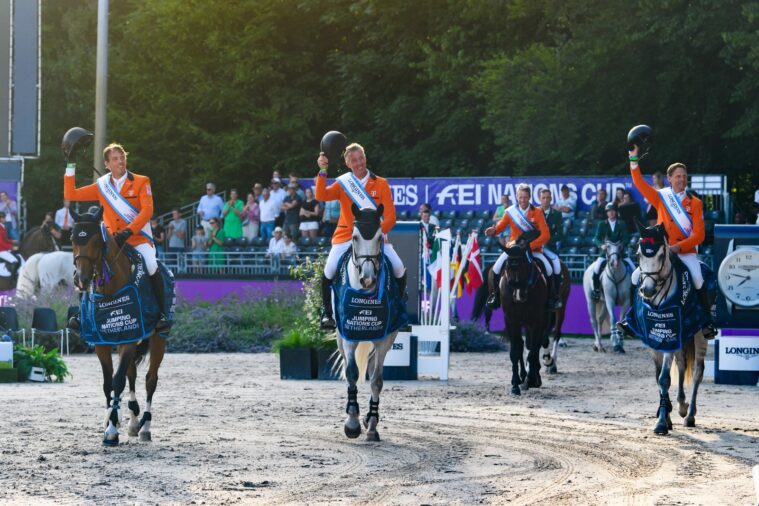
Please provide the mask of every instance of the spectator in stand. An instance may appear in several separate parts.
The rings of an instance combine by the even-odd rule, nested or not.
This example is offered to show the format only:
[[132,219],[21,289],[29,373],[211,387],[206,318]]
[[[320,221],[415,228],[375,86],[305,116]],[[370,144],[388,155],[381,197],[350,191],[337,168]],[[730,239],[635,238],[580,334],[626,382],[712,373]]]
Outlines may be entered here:
[[275,179],[279,180],[281,184],[281,179],[282,179],[279,171],[278,170],[274,170],[272,173],[272,178]]
[[[648,222],[648,225],[655,225],[658,220],[658,213],[655,206],[651,205],[646,199],[647,206],[645,214],[645,218]],[[657,190],[660,190],[664,188],[664,174],[657,171],[652,176],[652,187]]]
[[622,204],[623,200],[624,194],[627,191],[623,188],[617,188],[615,193],[615,197],[613,203],[618,207]]
[[281,226],[284,221],[284,213],[281,207],[288,193],[281,187],[282,185],[280,178],[276,177],[277,178],[272,178],[271,183],[270,193],[271,197],[277,204],[279,210],[276,220],[275,218],[276,226]]
[[255,183],[252,189],[253,194],[257,203],[261,201],[262,197],[262,193],[263,187],[261,183]]
[[223,200],[219,196],[215,194],[216,186],[212,183],[206,183],[206,195],[202,196],[199,201],[197,212],[201,224],[204,228],[206,232],[206,235],[210,235],[211,230],[210,219],[220,219],[224,204]]
[[332,237],[336,229],[340,214],[340,205],[339,200],[333,200],[322,203],[324,210],[322,217],[322,230],[321,235],[327,237]]
[[434,237],[436,231],[436,227],[431,223],[431,213],[429,209],[424,209],[421,213],[421,219],[420,226],[424,231],[427,244],[428,248],[432,246]]
[[168,252],[173,253],[181,253],[186,251],[187,227],[187,222],[181,216],[180,209],[175,207],[172,211],[172,220],[169,224],[167,233],[168,241]]
[[299,229],[302,237],[316,237],[318,234],[320,207],[319,202],[315,200],[312,188],[306,188],[304,192],[305,196],[305,200],[302,203],[300,210],[300,224]]
[[593,220],[606,220],[606,213],[605,209],[608,202],[607,199],[607,192],[604,188],[600,188],[597,193],[597,197],[591,205],[591,209],[590,214]]
[[166,236],[164,228],[158,221],[158,217],[154,216],[150,218],[151,232],[156,252],[161,259],[165,251],[165,240]]
[[241,238],[243,235],[242,220],[241,216],[243,212],[244,206],[243,202],[239,199],[237,190],[233,188],[230,192],[229,200],[225,204],[222,212],[224,219],[223,227],[226,238]]
[[12,254],[13,245],[7,236],[7,233],[5,225],[6,221],[6,216],[4,211],[0,211],[0,277],[12,277],[18,269],[20,265],[17,257]]
[[552,194],[550,189],[545,188],[540,191],[540,203],[550,234],[550,238],[546,245],[553,253],[558,253],[562,245],[564,239],[563,220],[561,212],[552,207]]
[[[505,213],[510,204],[510,201],[508,195],[504,194],[501,197],[501,204],[497,208],[493,215],[492,219],[494,223],[498,223],[501,219]],[[505,246],[509,240],[510,234],[510,225],[507,225],[503,232],[498,236],[498,241]]]
[[280,250],[280,258],[282,259],[291,258],[297,254],[297,248],[296,244],[292,240],[292,239],[289,235],[285,235]]
[[289,177],[289,182],[288,184],[292,185],[292,184],[296,185],[297,189],[296,191],[298,195],[302,201],[305,201],[305,191],[300,187],[299,178],[295,175],[291,173]]
[[297,194],[298,185],[289,184],[287,190],[287,195],[284,200],[281,207],[282,210],[285,214],[284,224],[285,234],[291,237],[296,237],[299,235],[300,213],[302,201]]
[[211,252],[209,256],[209,265],[225,265],[226,261],[223,253],[224,249],[223,242],[226,237],[224,231],[221,227],[220,219],[215,218],[208,221],[212,228],[207,242],[208,246],[208,251]]
[[560,189],[561,194],[556,203],[556,209],[562,213],[563,219],[567,219],[574,220],[577,203],[577,195],[570,192],[570,188],[565,184]]
[[437,227],[441,226],[438,218],[433,214],[432,213],[432,206],[428,203],[424,203],[420,205],[419,210],[420,216],[421,218],[421,215],[425,209],[430,211],[430,222],[433,226]]
[[55,213],[51,211],[46,213],[41,226],[43,228],[48,228],[49,232],[56,242],[60,243],[62,237],[62,233],[60,228],[56,224],[54,219]]
[[273,237],[270,239],[268,248],[266,252],[266,257],[271,257],[279,255],[281,252],[283,244],[284,246],[283,235],[283,229],[277,225],[273,232]]
[[7,192],[3,191],[0,191],[0,211],[5,212],[5,222],[4,222],[7,233],[8,239],[15,241],[19,239],[17,203],[10,198]]
[[272,237],[272,234],[275,227],[275,222],[280,210],[280,206],[279,202],[271,197],[269,188],[263,188],[262,195],[262,199],[259,205],[260,209],[260,234],[263,239],[268,240]]
[[197,226],[195,230],[195,234],[192,238],[191,244],[192,252],[192,266],[199,266],[203,264],[205,256],[204,254],[207,250],[208,246],[208,238],[205,234],[205,229],[201,226]]
[[61,231],[61,242],[66,245],[70,244],[71,228],[73,224],[73,217],[70,212],[70,200],[63,200],[63,207],[57,210],[55,216],[55,222]]
[[243,209],[242,216],[243,236],[247,238],[249,241],[258,237],[260,224],[260,208],[257,200],[255,194],[252,192],[247,194],[247,201]]
[[642,215],[640,206],[637,202],[633,201],[630,193],[623,189],[624,193],[622,199],[622,204],[618,208],[619,219],[625,223],[628,231],[633,230],[633,231],[637,230],[635,219],[640,220]]

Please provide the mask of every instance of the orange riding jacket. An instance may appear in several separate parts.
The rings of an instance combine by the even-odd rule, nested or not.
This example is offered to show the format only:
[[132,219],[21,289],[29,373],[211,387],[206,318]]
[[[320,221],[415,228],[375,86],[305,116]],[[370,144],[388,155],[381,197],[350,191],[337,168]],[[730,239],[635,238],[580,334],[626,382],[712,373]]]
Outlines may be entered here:
[[[550,232],[547,225],[544,214],[541,208],[533,206],[531,203],[525,214],[527,220],[536,228],[540,231],[539,237],[530,243],[530,250],[537,252],[542,252],[543,247],[550,239]],[[508,212],[505,212],[499,222],[495,225],[496,235],[502,233],[508,225],[511,225],[510,230],[510,242],[515,240],[522,235],[522,231],[511,218]]]
[[643,177],[639,167],[631,167],[631,173],[634,185],[640,192],[657,210],[657,223],[663,223],[668,237],[667,241],[669,245],[680,244],[680,254],[697,253],[697,247],[705,240],[705,227],[703,215],[703,205],[700,199],[688,193],[681,203],[686,212],[690,216],[693,226],[690,236],[685,236],[677,224],[670,215],[657,190],[647,183]]
[[[332,244],[339,244],[352,240],[354,217],[351,209],[353,202],[343,189],[339,182],[335,181],[327,187],[327,176],[317,176],[315,190],[315,200],[324,201],[340,200],[340,214],[337,226],[332,238]],[[383,204],[383,219],[381,225],[382,232],[386,234],[392,229],[396,222],[396,212],[390,188],[387,180],[370,172],[365,189],[378,206]]]
[[130,245],[134,246],[144,243],[152,243],[149,239],[140,233],[142,229],[149,221],[153,213],[153,201],[149,178],[127,171],[127,176],[120,193],[139,213],[131,224],[127,224],[111,207],[101,194],[97,182],[80,188],[75,187],[75,175],[64,176],[64,199],[72,201],[99,201],[104,210],[103,221],[110,232],[115,234],[127,228],[131,229],[133,234],[127,241]]

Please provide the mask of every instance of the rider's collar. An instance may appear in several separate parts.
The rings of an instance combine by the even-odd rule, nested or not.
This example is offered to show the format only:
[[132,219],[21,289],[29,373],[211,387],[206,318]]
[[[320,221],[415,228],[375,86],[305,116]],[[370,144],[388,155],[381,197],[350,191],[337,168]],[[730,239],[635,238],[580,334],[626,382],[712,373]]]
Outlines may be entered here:
[[683,192],[676,193],[677,198],[681,201],[685,199],[687,195],[687,189],[685,190],[681,191]]
[[523,209],[521,207],[518,203],[517,205],[517,208],[522,211],[528,211],[530,208],[530,204],[528,203],[527,207]]
[[111,179],[112,179],[117,190],[117,191],[121,191],[121,189],[128,176],[128,171],[124,171],[126,172],[119,178],[115,178],[112,173],[111,175]]

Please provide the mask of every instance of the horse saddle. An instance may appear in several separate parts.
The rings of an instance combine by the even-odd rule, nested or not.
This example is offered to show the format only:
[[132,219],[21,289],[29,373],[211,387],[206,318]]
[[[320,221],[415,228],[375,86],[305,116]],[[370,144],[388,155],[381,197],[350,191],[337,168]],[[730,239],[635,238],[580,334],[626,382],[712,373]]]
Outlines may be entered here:
[[[630,330],[648,347],[658,352],[676,352],[698,332],[702,329],[705,323],[705,317],[701,309],[696,291],[692,283],[692,278],[687,268],[677,256],[672,256],[672,262],[675,279],[675,290],[670,296],[656,307],[651,306],[641,298],[639,292],[635,290],[632,304],[627,313],[625,320]],[[701,262],[701,268],[705,285],[712,301],[716,295],[716,278],[712,270]]]
[[0,277],[9,278],[15,278],[19,269],[23,262],[23,258],[18,252],[11,251],[10,253],[17,259],[15,263],[4,259],[0,259]]
[[351,287],[348,274],[352,251],[350,248],[340,260],[337,275],[332,284],[335,300],[335,318],[338,331],[343,338],[349,341],[372,341],[382,339],[406,325],[408,321],[405,304],[401,296],[397,281],[391,274],[392,270],[388,259],[383,254],[375,289],[369,292]]

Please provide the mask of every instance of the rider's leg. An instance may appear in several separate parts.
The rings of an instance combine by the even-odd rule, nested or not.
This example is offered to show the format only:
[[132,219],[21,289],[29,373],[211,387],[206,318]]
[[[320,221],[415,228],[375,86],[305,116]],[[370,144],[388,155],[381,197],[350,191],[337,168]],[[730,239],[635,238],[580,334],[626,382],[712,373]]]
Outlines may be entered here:
[[592,299],[596,301],[600,300],[601,290],[601,286],[600,275],[604,267],[606,262],[605,257],[598,257],[593,264],[593,268],[592,281],[593,282]]
[[634,263],[631,258],[625,256],[624,261],[627,265],[632,273],[633,272],[634,272],[636,268],[636,267]]
[[393,274],[397,281],[401,296],[405,301],[407,298],[406,290],[407,280],[406,269],[401,259],[390,243],[385,242],[384,247],[384,253],[390,262],[393,270]]
[[551,262],[541,252],[533,251],[532,253],[534,258],[539,260],[545,268],[546,280],[548,284],[548,297],[547,306],[552,309],[556,306],[558,297],[557,296],[558,290],[556,278],[553,274],[553,268]]
[[156,296],[157,301],[160,313],[160,317],[155,330],[158,332],[166,332],[170,327],[168,320],[167,309],[165,306],[164,282],[162,274],[158,266],[155,247],[149,243],[143,243],[134,247],[141,255],[145,263],[145,267],[150,277],[151,285]]
[[697,293],[700,306],[705,319],[705,323],[702,329],[705,339],[713,339],[716,333],[716,329],[712,320],[711,309],[711,302],[709,296],[707,287],[705,285],[700,263],[698,259],[697,254],[693,253],[687,254],[678,254],[681,260],[686,266],[691,275],[693,286]]
[[499,287],[501,274],[504,264],[508,258],[508,256],[504,251],[498,258],[492,269],[493,277],[493,283],[490,289],[486,305],[492,309],[497,309],[500,305],[500,292]]
[[322,278],[321,289],[323,309],[322,308],[321,327],[325,329],[334,329],[336,326],[333,315],[332,296],[331,284],[336,274],[340,258],[351,247],[351,241],[347,241],[342,243],[333,244],[327,258]]
[[563,304],[561,300],[560,293],[562,282],[561,264],[558,256],[549,249],[545,247],[543,249],[543,254],[550,264],[553,274],[551,277],[552,281],[551,290],[552,307],[555,309],[560,309]]

